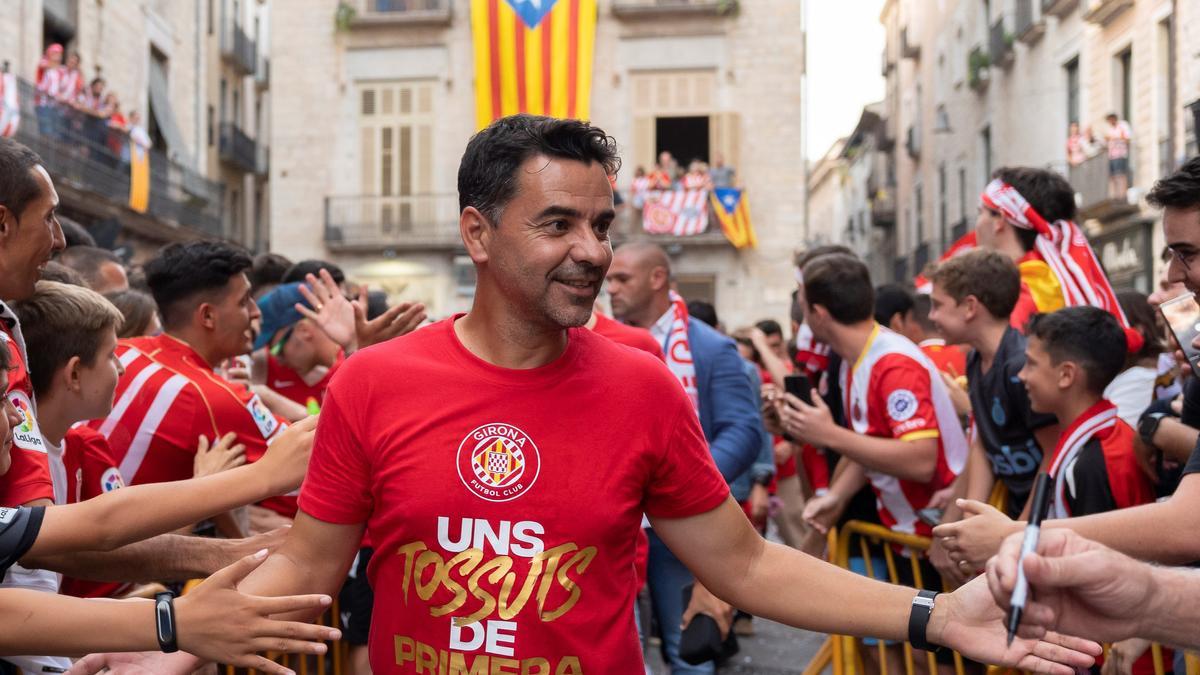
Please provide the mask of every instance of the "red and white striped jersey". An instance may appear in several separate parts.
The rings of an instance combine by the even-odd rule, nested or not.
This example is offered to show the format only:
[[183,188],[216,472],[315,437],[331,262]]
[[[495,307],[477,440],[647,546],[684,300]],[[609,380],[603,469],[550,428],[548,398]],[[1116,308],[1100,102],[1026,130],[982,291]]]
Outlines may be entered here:
[[11,365],[8,374],[8,389],[5,395],[21,416],[21,422],[12,429],[13,441],[10,453],[11,464],[7,473],[0,477],[0,506],[17,506],[40,500],[54,500],[54,493],[46,447],[37,421],[33,390],[27,366],[26,349],[18,319],[7,305],[0,301],[0,348],[8,349]]
[[[236,433],[238,442],[245,445],[247,462],[257,461],[286,423],[267,409],[258,396],[224,379],[189,345],[167,334],[119,341],[117,353],[126,373],[118,381],[113,409],[107,418],[88,423],[106,437],[126,483],[131,485],[187,479],[193,475],[193,462],[200,435],[213,439],[230,432]],[[294,497],[278,497],[261,504],[291,518],[296,510]]]

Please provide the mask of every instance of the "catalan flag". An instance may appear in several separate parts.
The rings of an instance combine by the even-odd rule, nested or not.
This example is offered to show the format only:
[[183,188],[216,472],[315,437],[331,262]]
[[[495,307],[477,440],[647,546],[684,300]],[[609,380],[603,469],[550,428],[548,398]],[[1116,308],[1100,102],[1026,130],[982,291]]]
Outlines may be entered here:
[[496,119],[521,112],[564,118],[589,119],[597,7],[597,0],[471,0],[471,22],[475,55],[475,69],[477,128],[482,129]]
[[716,188],[713,192],[711,198],[714,210],[720,222],[725,235],[730,242],[739,250],[746,247],[757,248],[757,239],[750,217],[748,203],[743,190],[735,188]]

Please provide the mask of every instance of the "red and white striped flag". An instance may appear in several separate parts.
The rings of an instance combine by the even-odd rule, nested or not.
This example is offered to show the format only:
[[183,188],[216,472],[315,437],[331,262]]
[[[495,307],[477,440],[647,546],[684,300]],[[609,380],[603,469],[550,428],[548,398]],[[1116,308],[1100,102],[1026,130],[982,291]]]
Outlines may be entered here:
[[708,189],[691,190],[652,191],[647,193],[643,213],[643,227],[646,232],[653,234],[671,234],[675,236],[690,236],[700,234],[706,231],[708,226]]

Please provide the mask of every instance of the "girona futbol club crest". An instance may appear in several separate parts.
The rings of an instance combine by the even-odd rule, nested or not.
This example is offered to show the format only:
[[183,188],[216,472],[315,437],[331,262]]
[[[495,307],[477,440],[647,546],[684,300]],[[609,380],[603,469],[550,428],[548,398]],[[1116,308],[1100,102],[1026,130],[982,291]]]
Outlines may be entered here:
[[536,481],[540,471],[540,456],[537,446],[527,434],[512,425],[501,423],[490,423],[479,426],[468,434],[461,442],[457,453],[457,473],[467,489],[483,499],[494,502],[506,502],[517,498],[529,490]]

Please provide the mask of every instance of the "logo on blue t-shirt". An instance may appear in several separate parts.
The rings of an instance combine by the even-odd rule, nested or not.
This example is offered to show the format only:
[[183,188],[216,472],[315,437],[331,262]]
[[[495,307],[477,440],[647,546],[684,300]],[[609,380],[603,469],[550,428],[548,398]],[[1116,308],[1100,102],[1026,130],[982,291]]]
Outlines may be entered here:
[[991,412],[991,416],[994,422],[998,426],[1004,426],[1007,419],[1005,411],[998,397],[994,397]]

